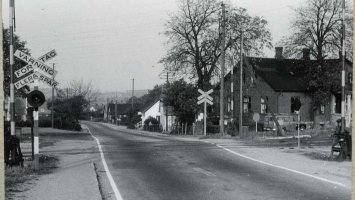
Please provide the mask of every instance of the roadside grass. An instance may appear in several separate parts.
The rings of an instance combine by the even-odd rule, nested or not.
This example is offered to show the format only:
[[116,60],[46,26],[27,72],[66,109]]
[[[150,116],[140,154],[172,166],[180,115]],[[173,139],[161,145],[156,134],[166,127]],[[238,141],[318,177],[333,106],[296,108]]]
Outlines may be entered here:
[[332,157],[330,154],[330,152],[327,153],[323,152],[306,152],[302,154],[312,159],[318,160],[331,161],[343,161]]
[[41,155],[39,158],[39,169],[35,171],[33,163],[29,161],[25,161],[24,166],[22,168],[18,166],[12,167],[7,167],[5,170],[5,183],[6,195],[8,198],[7,194],[13,192],[17,192],[20,190],[17,186],[31,179],[33,179],[40,175],[48,174],[50,173],[57,168],[59,160],[56,157],[47,155]]

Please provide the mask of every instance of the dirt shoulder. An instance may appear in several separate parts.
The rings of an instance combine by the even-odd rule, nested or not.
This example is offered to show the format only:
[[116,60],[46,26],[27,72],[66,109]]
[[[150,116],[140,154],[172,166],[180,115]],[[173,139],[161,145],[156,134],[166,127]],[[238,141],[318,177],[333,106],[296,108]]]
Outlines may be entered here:
[[[40,142],[40,161],[39,170],[34,170],[32,162],[30,157],[31,153],[31,147],[25,139],[22,150],[25,156],[24,168],[16,167],[6,169],[6,188],[6,199],[101,199],[94,163],[99,159],[96,146],[89,133],[81,132],[65,131],[56,129],[40,128],[39,134]],[[23,137],[30,133],[30,129],[23,129]]]

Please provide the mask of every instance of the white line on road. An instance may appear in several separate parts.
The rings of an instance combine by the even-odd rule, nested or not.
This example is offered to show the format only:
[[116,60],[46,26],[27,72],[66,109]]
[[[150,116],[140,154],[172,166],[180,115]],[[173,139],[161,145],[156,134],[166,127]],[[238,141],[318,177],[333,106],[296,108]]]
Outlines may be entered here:
[[216,146],[225,150],[231,153],[244,158],[260,163],[266,165],[277,168],[281,169],[295,173],[309,177],[322,181],[333,184],[349,189],[350,187],[338,182],[333,181],[323,178],[309,174],[295,170],[280,166],[269,163],[259,160],[243,155],[235,152],[229,149],[219,145],[216,145]]
[[99,139],[94,136],[93,135],[90,130],[89,127],[86,127],[91,135],[95,140],[98,146],[100,153],[103,165],[106,172],[106,174],[109,180],[111,186],[113,190],[117,200],[123,200],[119,191],[117,187],[109,170],[105,159],[104,156],[101,145]]
[[215,176],[213,177],[217,176],[211,172],[208,171],[201,168],[194,168],[192,169],[200,173],[204,174],[208,176]]

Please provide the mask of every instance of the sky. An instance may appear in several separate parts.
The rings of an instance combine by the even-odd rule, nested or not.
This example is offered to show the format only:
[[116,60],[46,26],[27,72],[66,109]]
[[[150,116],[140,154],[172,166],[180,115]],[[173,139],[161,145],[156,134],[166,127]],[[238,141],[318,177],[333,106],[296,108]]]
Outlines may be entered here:
[[[164,29],[164,24],[168,18],[168,13],[174,13],[177,8],[177,0],[132,0],[126,1],[118,0],[15,0],[16,14],[16,34],[23,40],[27,41],[27,46],[31,51],[32,56],[39,57],[55,48],[58,55],[47,63],[51,66],[54,65],[58,73],[56,77],[60,88],[65,88],[71,80],[82,80],[86,82],[90,82],[102,92],[109,92],[131,90],[133,78],[135,89],[151,89],[156,85],[164,82],[164,76],[159,76],[164,67],[158,61],[164,56],[168,47],[164,45],[167,39],[162,33]],[[305,0],[229,0],[233,5],[246,8],[251,15],[263,16],[269,23],[269,28],[272,35],[274,44],[289,33],[289,24],[293,17],[292,9],[300,5]],[[3,27],[8,28],[8,0],[3,0]],[[274,50],[265,49],[266,57],[274,57]]]

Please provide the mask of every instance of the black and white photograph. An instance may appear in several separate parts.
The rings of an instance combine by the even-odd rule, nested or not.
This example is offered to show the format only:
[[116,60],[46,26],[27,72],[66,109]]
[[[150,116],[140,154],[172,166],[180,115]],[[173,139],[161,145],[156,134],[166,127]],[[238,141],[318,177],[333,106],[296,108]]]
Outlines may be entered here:
[[98,0],[2,0],[2,9],[2,95],[2,109],[3,149],[0,199],[17,200],[274,200],[350,200],[352,196],[352,178],[353,4],[352,0]]

